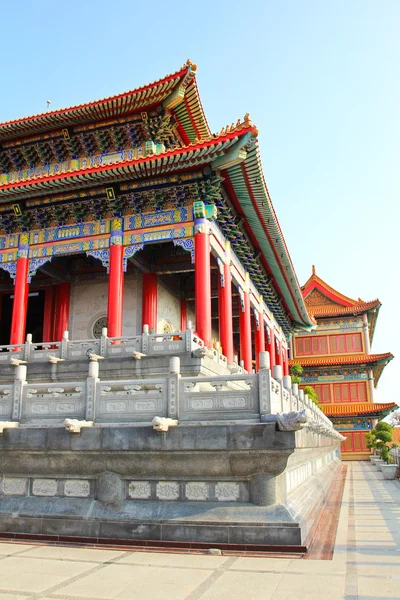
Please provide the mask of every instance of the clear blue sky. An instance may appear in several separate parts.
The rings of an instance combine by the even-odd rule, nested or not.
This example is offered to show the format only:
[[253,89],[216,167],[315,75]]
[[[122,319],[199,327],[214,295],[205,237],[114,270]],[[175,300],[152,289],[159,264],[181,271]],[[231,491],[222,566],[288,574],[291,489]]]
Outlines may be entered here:
[[[45,111],[47,98],[55,109],[115,94],[154,80],[178,69],[189,57],[198,64],[198,81],[202,100],[211,128],[215,131],[249,112],[259,129],[264,173],[300,282],[304,284],[314,263],[320,276],[347,296],[369,300],[378,297],[383,302],[373,346],[375,352],[391,351],[400,357],[400,290],[399,283],[400,103],[400,0],[308,0],[210,1],[173,3],[156,1],[139,3],[132,0],[50,2],[46,0],[21,0],[17,6],[3,1],[0,12],[2,45],[0,121]],[[377,393],[378,401],[400,401],[397,389],[398,358],[385,369]]]

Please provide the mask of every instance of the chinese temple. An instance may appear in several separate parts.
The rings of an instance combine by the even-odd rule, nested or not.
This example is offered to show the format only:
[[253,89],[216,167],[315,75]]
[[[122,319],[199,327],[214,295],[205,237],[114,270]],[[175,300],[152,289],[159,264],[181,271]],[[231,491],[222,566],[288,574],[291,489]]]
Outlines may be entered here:
[[384,368],[394,358],[391,353],[375,354],[370,351],[378,314],[381,304],[379,300],[365,302],[360,299],[354,300],[338,292],[319,277],[313,267],[312,275],[301,289],[310,315],[317,322],[317,328],[311,332],[297,332],[294,337],[292,364],[300,364],[303,368],[300,388],[311,385],[317,393],[319,403],[323,411],[331,420],[336,428],[346,438],[342,445],[342,460],[358,460],[367,459],[371,452],[367,447],[365,434],[373,428],[374,420],[381,419],[396,407],[396,403],[374,403],[374,392]]
[[195,65],[189,61],[175,73],[143,87],[105,99],[0,124],[0,449],[2,461],[0,532],[105,539],[151,540],[153,544],[175,542],[248,546],[289,546],[303,552],[310,532],[328,494],[339,464],[338,450],[342,437],[327,418],[289,378],[288,340],[293,330],[311,330],[313,326],[264,180],[256,129],[248,115],[217,133],[210,131],[199,97]]
[[256,128],[248,117],[212,135],[200,102],[195,78],[196,66],[188,62],[180,71],[142,88],[100,101],[0,124],[0,194],[1,344],[22,344],[26,332],[33,334],[33,342],[62,340],[63,332],[68,330],[72,340],[100,337],[102,327],[107,326],[109,338],[137,334],[146,323],[152,332],[169,333],[186,329],[188,318],[206,347],[221,348],[230,365],[237,356],[251,372],[256,350],[264,349],[264,320],[267,324],[269,347],[275,343],[277,364],[287,365],[287,337],[293,325],[311,326],[287,249],[274,213],[261,170]]

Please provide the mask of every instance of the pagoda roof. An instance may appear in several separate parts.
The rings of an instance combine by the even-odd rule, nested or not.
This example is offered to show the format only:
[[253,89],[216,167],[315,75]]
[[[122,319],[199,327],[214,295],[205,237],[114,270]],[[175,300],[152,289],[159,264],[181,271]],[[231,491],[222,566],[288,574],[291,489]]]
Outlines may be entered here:
[[395,357],[390,353],[384,353],[382,354],[352,354],[332,356],[332,355],[320,357],[311,357],[297,358],[289,361],[289,365],[300,365],[303,367],[326,367],[343,366],[370,365],[374,373],[374,385],[376,386],[385,366]]
[[313,266],[311,275],[307,281],[302,287],[302,292],[309,314],[313,319],[345,316],[367,314],[369,323],[369,335],[372,343],[372,340],[381,303],[378,299],[366,302],[360,299],[355,300],[342,294],[328,284],[321,278],[316,273],[315,267]]
[[196,66],[189,59],[181,69],[158,80],[130,91],[125,92],[102,99],[70,107],[63,108],[0,123],[0,144],[16,138],[27,137],[48,131],[61,129],[91,122],[107,120],[128,115],[136,112],[147,111],[163,103],[170,106],[177,119],[178,129],[185,143],[192,141],[197,138],[211,133],[200,101],[195,76]]
[[344,404],[323,404],[319,406],[326,416],[331,417],[367,415],[371,416],[375,415],[380,416],[384,413],[389,412],[394,408],[397,408],[397,404],[393,402],[391,403],[385,403],[349,402]]
[[[234,251],[243,262],[258,289],[275,315],[285,334],[289,334],[293,327],[314,328],[314,321],[309,316],[286,244],[275,213],[263,175],[256,129],[247,115],[235,125],[225,127],[217,134],[211,134],[199,99],[195,78],[195,65],[189,62],[179,71],[155,83],[122,95],[64,110],[50,112],[0,125],[0,137],[15,136],[84,121],[93,121],[142,110],[158,103],[173,111],[182,144],[178,147],[158,148],[157,152],[139,156],[125,151],[107,155],[107,162],[94,163],[89,160],[71,160],[62,172],[49,171],[44,174],[34,169],[0,180],[0,202],[9,204],[58,192],[66,192],[90,186],[102,186],[127,180],[144,182],[146,178],[169,174],[179,177],[180,173],[201,169],[220,174],[223,188],[223,197],[213,199],[219,209],[217,218],[220,228],[232,243]],[[182,101],[181,88],[186,90]]]
[[324,306],[324,305],[308,307],[308,311],[312,313],[314,317],[323,317],[353,315],[362,314],[373,309],[379,309],[381,305],[380,301],[377,299],[368,302],[360,301],[350,306],[328,305]]

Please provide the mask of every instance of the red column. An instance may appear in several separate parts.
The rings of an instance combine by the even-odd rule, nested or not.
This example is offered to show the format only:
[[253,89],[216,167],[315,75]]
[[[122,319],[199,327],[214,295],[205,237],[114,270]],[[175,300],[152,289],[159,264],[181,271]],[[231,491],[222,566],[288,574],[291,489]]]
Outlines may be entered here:
[[258,311],[258,318],[255,318],[256,323],[255,334],[255,342],[256,364],[256,370],[259,371],[259,353],[265,349],[265,335],[264,320],[264,316],[262,311]]
[[266,341],[266,350],[269,352],[270,356],[270,366],[271,370],[272,370],[276,363],[275,342],[275,337],[273,328],[268,328],[268,333]]
[[156,334],[157,330],[158,304],[158,293],[157,274],[151,273],[144,273],[142,283],[142,330],[144,325],[148,325],[150,331],[153,330]]
[[233,364],[234,360],[233,335],[232,301],[232,295],[231,272],[229,263],[224,263],[219,267],[223,271],[220,273],[218,289],[219,293],[219,331],[220,341],[222,348],[222,353],[226,356],[228,364]]
[[281,366],[283,367],[282,347],[282,345],[281,341],[276,340],[277,344],[276,360],[276,364]]
[[21,256],[17,260],[15,283],[11,328],[10,344],[20,344],[24,343],[26,323],[28,292],[28,286],[27,279],[29,259],[25,256]]
[[196,331],[198,335],[203,341],[206,347],[211,348],[212,344],[211,303],[211,288],[210,265],[210,250],[209,227],[207,219],[203,218],[195,219],[195,301]]
[[288,351],[285,347],[283,350],[283,375],[286,376],[290,374],[289,372],[288,355]]
[[68,330],[69,315],[70,297],[70,283],[64,282],[58,286],[57,293],[57,300],[56,298],[57,305],[56,312],[57,320],[55,330],[55,341],[62,341],[64,331]]
[[187,328],[187,303],[185,299],[181,299],[181,312],[180,327],[180,331],[185,331]]
[[248,292],[240,290],[239,289],[240,297],[240,356],[244,363],[244,367],[250,374],[252,371],[252,350],[251,327],[250,298]]
[[110,245],[109,271],[108,292],[108,313],[107,317],[108,333],[108,337],[121,337],[122,335],[123,298],[123,270],[122,265],[123,249],[122,245]]
[[53,286],[48,286],[45,290],[44,310],[43,331],[43,341],[46,342],[55,341],[53,337],[54,316],[54,306],[53,302],[54,298],[54,290]]

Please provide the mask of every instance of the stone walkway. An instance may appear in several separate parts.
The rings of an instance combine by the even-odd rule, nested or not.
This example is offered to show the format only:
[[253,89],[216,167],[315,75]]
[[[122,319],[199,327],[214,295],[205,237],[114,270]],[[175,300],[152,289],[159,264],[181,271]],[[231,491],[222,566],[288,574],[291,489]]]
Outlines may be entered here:
[[130,600],[319,600],[400,600],[400,482],[383,481],[381,474],[368,463],[348,463],[347,476],[339,521],[333,560],[307,560],[296,558],[270,558],[235,556],[214,556],[194,554],[171,554],[156,552],[109,550],[14,543],[0,543],[0,600],[97,600],[101,599]]

